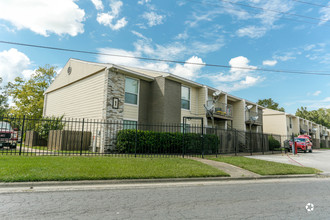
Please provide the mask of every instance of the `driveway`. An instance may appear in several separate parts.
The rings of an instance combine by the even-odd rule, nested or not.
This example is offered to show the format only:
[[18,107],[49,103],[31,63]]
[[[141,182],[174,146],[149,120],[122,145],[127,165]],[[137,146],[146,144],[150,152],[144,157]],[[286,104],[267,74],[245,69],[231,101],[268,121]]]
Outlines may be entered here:
[[318,169],[324,172],[322,173],[325,174],[329,174],[330,176],[330,150],[317,150],[313,149],[313,153],[299,153],[296,155],[292,155],[291,153],[285,154],[260,155],[248,156],[247,157],[256,159],[260,159],[264,160],[277,162],[289,164],[300,166],[310,167]]

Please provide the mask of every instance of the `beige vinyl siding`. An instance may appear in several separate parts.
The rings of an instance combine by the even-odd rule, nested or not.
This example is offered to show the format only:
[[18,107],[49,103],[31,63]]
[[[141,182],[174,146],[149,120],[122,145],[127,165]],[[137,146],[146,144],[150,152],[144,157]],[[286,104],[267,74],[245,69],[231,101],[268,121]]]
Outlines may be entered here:
[[197,107],[198,111],[197,109],[198,114],[200,117],[204,117],[206,121],[206,112],[204,106],[205,103],[206,105],[206,94],[207,90],[204,86],[203,88],[198,89],[198,96],[197,98],[198,102],[197,100],[198,105]]
[[233,127],[234,128],[238,130],[244,131],[246,130],[245,117],[245,101],[243,100],[239,101],[237,101],[233,103],[229,103],[233,106],[233,115],[232,119]]
[[[56,77],[52,84],[50,86],[46,91],[46,93],[56,90],[65,86],[69,84],[73,84],[73,83],[78,81],[95,73],[103,70],[107,67],[93,64],[88,64],[87,62],[76,60],[69,60],[67,64],[65,65],[61,71]],[[72,70],[71,74],[68,74],[67,70],[70,66]]]
[[[197,117],[200,116],[196,114],[198,114],[197,99],[198,101],[197,91],[199,91],[195,88],[184,85],[183,86],[190,88],[190,110],[181,109],[181,121],[184,116],[189,117]],[[189,123],[188,121],[187,123]]]
[[123,116],[125,120],[134,120],[138,121],[138,106],[136,105],[124,104],[124,107]]
[[83,79],[60,89],[47,93],[46,107],[45,112],[45,116],[62,116],[65,112],[65,117],[82,118],[98,119],[102,119],[104,96],[105,70],[96,74]]
[[286,116],[284,115],[264,115],[263,118],[264,132],[267,133],[283,135],[287,135]]

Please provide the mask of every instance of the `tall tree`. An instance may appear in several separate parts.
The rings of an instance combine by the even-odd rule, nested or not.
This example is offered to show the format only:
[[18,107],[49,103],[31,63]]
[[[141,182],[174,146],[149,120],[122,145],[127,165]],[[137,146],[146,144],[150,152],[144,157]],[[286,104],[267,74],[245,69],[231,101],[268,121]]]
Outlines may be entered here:
[[[8,112],[8,99],[5,91],[2,90],[2,87],[0,87],[0,93],[1,91],[0,96],[0,116],[3,115],[7,114]],[[0,84],[1,84],[3,80],[0,76]]]
[[321,108],[317,110],[308,111],[306,107],[302,107],[296,111],[295,115],[302,118],[309,120],[327,127],[330,128],[330,109]]
[[258,100],[257,104],[267,108],[280,111],[284,112],[286,110],[282,107],[279,107],[279,104],[277,103],[273,100],[271,99],[273,98],[268,98],[270,99],[266,99]]
[[42,117],[43,108],[44,100],[44,92],[49,86],[52,82],[56,75],[55,67],[48,65],[43,67],[39,67],[31,77],[27,81],[19,77],[15,78],[14,82],[9,82],[6,88],[9,96],[11,96],[14,105],[11,107],[10,112],[11,113],[18,116],[22,116],[25,115],[32,118],[38,118]]

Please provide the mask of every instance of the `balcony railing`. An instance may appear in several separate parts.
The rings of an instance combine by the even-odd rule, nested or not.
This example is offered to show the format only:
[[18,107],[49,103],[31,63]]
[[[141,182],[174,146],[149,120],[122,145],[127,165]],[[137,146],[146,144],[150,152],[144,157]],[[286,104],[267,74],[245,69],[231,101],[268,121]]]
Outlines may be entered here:
[[246,123],[258,124],[262,124],[263,123],[262,118],[262,112],[255,112],[251,111],[247,111],[245,112],[246,118],[245,116]]
[[229,104],[221,103],[216,103],[214,110],[214,116],[218,116],[222,117],[231,118],[233,113],[233,106]]

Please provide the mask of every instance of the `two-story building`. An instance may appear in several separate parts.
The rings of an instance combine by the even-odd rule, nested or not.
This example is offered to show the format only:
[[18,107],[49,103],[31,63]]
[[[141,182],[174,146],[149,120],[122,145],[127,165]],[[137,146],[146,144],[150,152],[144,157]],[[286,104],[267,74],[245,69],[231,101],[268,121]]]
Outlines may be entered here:
[[311,136],[313,140],[313,144],[314,148],[325,147],[329,146],[329,138],[328,138],[330,130],[323,126],[297,116],[283,112],[270,109],[264,109],[263,114],[263,131],[266,133],[281,135],[283,138],[283,140],[288,139],[293,135],[296,136],[304,134]]
[[[133,124],[160,124],[164,123],[171,124],[181,124],[183,117],[203,117],[204,126],[211,127],[214,119],[214,126],[223,129],[234,129],[245,131],[262,132],[262,107],[254,103],[207,86],[169,73],[111,64],[105,64],[83,61],[75,59],[70,59],[52,83],[45,93],[44,116],[63,116],[67,117],[121,121]],[[212,117],[207,112],[205,107],[212,105],[214,110]],[[192,120],[186,123],[198,123]],[[215,93],[219,94],[216,98]]]

